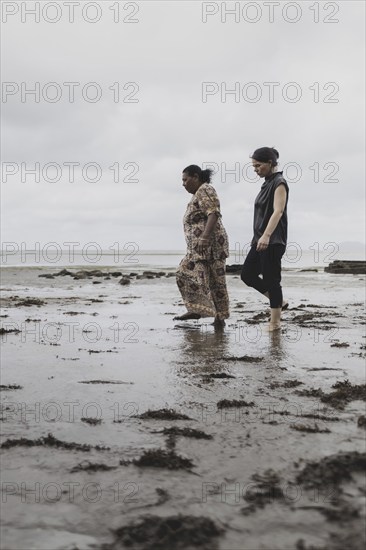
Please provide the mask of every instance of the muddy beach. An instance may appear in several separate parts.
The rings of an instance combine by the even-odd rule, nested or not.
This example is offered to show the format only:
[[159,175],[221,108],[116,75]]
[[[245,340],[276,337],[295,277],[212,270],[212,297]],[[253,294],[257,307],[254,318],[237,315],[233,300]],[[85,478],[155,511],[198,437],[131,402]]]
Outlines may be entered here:
[[2,547],[7,550],[117,550],[121,549],[314,550],[359,550],[364,547],[365,503],[365,364],[366,350],[364,300],[365,276],[293,270],[283,272],[283,286],[290,305],[284,313],[281,333],[268,334],[265,330],[269,315],[268,304],[243,284],[235,273],[227,276],[232,313],[223,332],[215,332],[211,319],[186,322],[172,320],[184,311],[172,270],[152,271],[101,268],[95,271],[71,268],[61,275],[59,269],[35,267],[2,268],[1,333],[2,347],[1,360]]

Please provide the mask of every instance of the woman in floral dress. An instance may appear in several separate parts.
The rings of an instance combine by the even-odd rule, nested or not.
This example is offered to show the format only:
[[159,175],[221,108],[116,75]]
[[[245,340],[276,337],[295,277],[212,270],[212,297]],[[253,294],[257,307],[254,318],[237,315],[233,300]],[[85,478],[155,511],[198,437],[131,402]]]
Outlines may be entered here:
[[225,321],[229,316],[229,300],[226,286],[225,269],[225,261],[229,254],[228,237],[221,220],[220,203],[216,191],[210,184],[212,171],[208,169],[202,170],[198,165],[191,165],[183,170],[182,179],[186,191],[193,195],[189,203],[183,220],[185,237],[187,245],[187,253],[180,263],[176,276],[178,286],[188,312],[174,319],[178,320],[197,319],[204,317],[215,317],[214,326],[219,327],[224,326]]

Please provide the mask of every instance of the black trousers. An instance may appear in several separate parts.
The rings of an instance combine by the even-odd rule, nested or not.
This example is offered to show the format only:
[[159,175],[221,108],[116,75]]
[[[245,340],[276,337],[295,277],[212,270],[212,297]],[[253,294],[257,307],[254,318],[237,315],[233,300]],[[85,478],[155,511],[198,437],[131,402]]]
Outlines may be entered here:
[[[241,274],[241,278],[246,285],[254,288],[262,294],[268,292],[270,301],[270,308],[278,308],[282,307],[283,298],[281,284],[281,259],[287,246],[280,244],[273,244],[268,246],[266,250],[258,252],[256,249],[257,242],[251,248],[244,262]],[[260,274],[264,278],[259,278]]]

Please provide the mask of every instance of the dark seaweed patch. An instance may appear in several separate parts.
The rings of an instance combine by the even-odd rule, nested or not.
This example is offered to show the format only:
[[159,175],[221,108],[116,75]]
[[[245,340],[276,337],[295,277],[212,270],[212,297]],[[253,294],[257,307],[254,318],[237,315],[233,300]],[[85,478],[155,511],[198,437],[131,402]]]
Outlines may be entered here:
[[243,356],[237,357],[232,356],[224,357],[223,356],[223,360],[228,361],[239,361],[253,363],[261,362],[263,359],[263,357],[258,357],[246,355]]
[[92,472],[101,471],[109,471],[117,468],[117,466],[110,466],[106,464],[100,463],[91,463],[90,461],[86,460],[84,461],[83,461],[77,465],[70,469],[70,473],[74,473],[82,471]]
[[200,516],[189,516],[179,515],[164,517],[147,515],[135,520],[131,523],[114,531],[115,537],[115,542],[102,546],[102,550],[119,550],[122,546],[130,548],[133,550],[182,550],[186,548],[198,548],[204,550],[214,550],[216,546],[213,540],[223,533],[223,529],[218,527],[211,519]]
[[93,449],[98,450],[110,450],[110,448],[97,445],[93,446],[88,444],[82,444],[71,442],[64,442],[59,440],[50,433],[48,435],[35,440],[25,438],[15,439],[9,439],[1,444],[1,448],[5,449],[9,449],[15,447],[32,447],[37,446],[50,447],[68,450],[89,451]]
[[118,381],[106,380],[91,380],[87,381],[79,381],[79,383],[86,384],[134,384],[131,382]]
[[153,410],[148,410],[142,414],[133,416],[133,418],[147,419],[166,420],[192,420],[191,418],[183,414],[177,412],[173,409],[169,409],[163,408],[165,409]]
[[326,457],[317,462],[309,462],[302,471],[297,474],[296,481],[308,489],[327,487],[333,488],[336,495],[342,492],[340,485],[343,481],[348,481],[352,480],[351,472],[364,471],[366,468],[366,453],[352,452],[347,453],[340,453]]
[[98,425],[99,425],[102,423],[102,419],[95,418],[83,417],[81,419],[82,423],[83,422],[93,426]]
[[347,380],[338,382],[331,387],[335,389],[335,391],[329,394],[325,394],[321,397],[321,401],[329,404],[336,408],[343,409],[347,403],[356,400],[366,400],[366,384],[358,385],[353,385]]
[[280,387],[287,388],[291,388],[296,387],[303,384],[303,382],[296,380],[287,380],[283,383],[275,382],[269,385],[270,389],[275,389]]
[[366,400],[366,384],[358,385],[352,385],[348,380],[340,381],[333,385],[334,391],[327,394],[323,392],[320,388],[316,389],[312,388],[308,390],[297,391],[297,395],[312,397],[319,397],[321,401],[341,410],[343,410],[348,403],[355,400]]
[[330,345],[332,346],[329,347],[345,348],[349,347],[350,344],[345,342],[336,342]]
[[220,409],[224,408],[228,408],[235,407],[233,408],[248,407],[252,407],[256,404],[253,402],[247,402],[244,400],[231,400],[223,399],[225,400],[220,400],[217,404],[217,408]]
[[328,521],[340,523],[349,521],[353,519],[358,518],[360,514],[358,509],[354,507],[349,505],[344,504],[337,508],[321,508],[320,511],[326,518]]
[[291,426],[292,429],[303,432],[308,433],[331,433],[331,432],[328,428],[320,429],[316,423],[314,426],[312,426],[301,424],[296,424]]
[[44,305],[46,302],[42,300],[35,298],[25,298],[25,299],[17,301],[15,304],[15,306],[19,307],[20,306],[34,306],[32,305],[40,306]]
[[203,374],[202,377],[205,379],[235,379],[236,377],[232,375],[227,374],[227,373],[222,372],[220,373]]
[[0,329],[0,335],[12,333],[17,333],[22,332],[18,329],[6,329],[2,327]]
[[0,385],[0,390],[3,391],[14,390],[23,389],[23,386],[21,386],[16,384],[12,384],[10,385]]
[[164,428],[163,433],[164,435],[173,436],[180,436],[197,439],[207,439],[205,440],[213,439],[213,436],[202,431],[191,428],[182,428],[174,426],[169,428]]
[[250,484],[250,488],[245,491],[244,500],[249,503],[248,506],[241,508],[241,514],[248,515],[254,512],[259,508],[263,508],[268,504],[275,501],[285,501],[285,496],[280,486],[280,478],[273,470],[269,469],[262,474],[254,474],[252,477],[254,484]]
[[176,454],[174,450],[155,449],[144,451],[142,455],[138,459],[134,459],[131,461],[120,460],[120,465],[126,465],[133,464],[139,467],[145,467],[162,468],[172,470],[176,470],[181,469],[190,470],[194,465],[191,459],[182,457]]

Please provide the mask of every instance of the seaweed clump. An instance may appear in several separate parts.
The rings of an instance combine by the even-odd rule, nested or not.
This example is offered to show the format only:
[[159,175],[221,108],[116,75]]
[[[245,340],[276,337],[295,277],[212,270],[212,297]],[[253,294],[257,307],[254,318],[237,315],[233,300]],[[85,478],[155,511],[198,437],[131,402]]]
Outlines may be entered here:
[[120,460],[120,464],[125,466],[131,464],[131,463],[139,467],[145,467],[162,468],[172,470],[184,469],[185,470],[190,470],[194,465],[191,459],[185,458],[175,453],[175,450],[153,449],[144,451],[142,455],[138,459],[134,459],[131,461]]
[[192,420],[188,416],[177,412],[173,409],[169,409],[163,408],[165,409],[154,410],[150,410],[150,409],[139,415],[134,416],[134,418],[145,419],[168,420]]
[[232,408],[248,407],[252,407],[256,404],[253,402],[248,402],[244,400],[230,400],[224,399],[217,402],[217,407],[218,409],[229,408],[234,407]]
[[321,401],[341,410],[343,410],[348,403],[355,400],[366,400],[366,384],[356,385],[352,385],[347,378],[346,380],[335,383],[332,387],[334,391],[327,394],[319,388],[315,389],[313,388],[296,392],[299,396],[315,397],[319,397]]
[[97,445],[93,446],[88,444],[83,444],[71,442],[64,442],[59,440],[50,433],[46,436],[44,436],[35,440],[25,438],[15,439],[9,439],[1,444],[1,448],[5,449],[9,449],[15,447],[32,447],[37,446],[50,447],[62,449],[66,450],[89,451],[93,449],[98,450],[110,450],[110,448]]
[[182,550],[188,548],[198,548],[204,550],[211,550],[215,549],[214,540],[223,533],[223,529],[218,527],[211,519],[200,516],[191,516],[179,515],[164,517],[146,515],[134,521],[129,524],[114,531],[115,537],[115,541],[102,547],[102,550],[119,550],[122,545],[131,549],[148,550]]
[[269,469],[262,474],[253,474],[252,479],[255,483],[254,487],[246,491],[243,499],[250,504],[240,510],[243,515],[248,515],[255,512],[259,508],[263,508],[269,503],[280,500],[285,501],[285,496],[281,487],[280,486],[280,478],[273,470]]
[[117,466],[110,466],[106,464],[102,463],[91,463],[91,462],[87,460],[78,464],[72,468],[70,469],[70,473],[74,473],[82,471],[92,472],[101,471],[109,471],[117,468]]
[[302,471],[297,474],[296,479],[297,483],[301,484],[308,489],[317,489],[321,488],[332,489],[334,494],[338,496],[343,492],[340,486],[343,481],[352,481],[352,472],[364,471],[366,468],[366,453],[355,452],[341,453],[325,457],[318,462],[309,462]]
[[0,385],[0,391],[14,390],[23,389],[23,386],[15,384],[11,384],[9,385]]
[[213,439],[213,436],[202,431],[191,428],[186,427],[182,428],[175,426],[168,428],[164,428],[163,433],[164,435],[173,436],[180,436],[197,439],[207,439],[205,440]]

